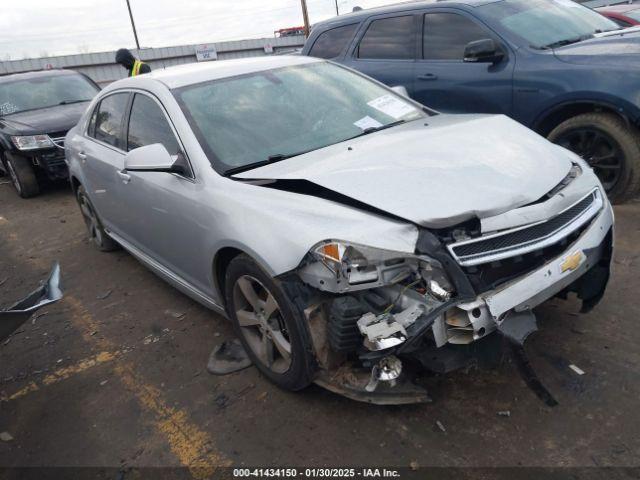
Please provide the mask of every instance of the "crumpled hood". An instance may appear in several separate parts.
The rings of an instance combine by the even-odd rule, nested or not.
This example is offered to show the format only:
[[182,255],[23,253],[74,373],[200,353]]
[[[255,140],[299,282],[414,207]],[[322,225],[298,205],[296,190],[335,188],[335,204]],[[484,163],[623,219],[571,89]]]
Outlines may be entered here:
[[640,29],[633,29],[596,34],[596,38],[555,49],[554,54],[560,60],[569,63],[587,65],[612,66],[618,66],[627,68],[640,65],[638,58],[640,51]]
[[75,126],[88,106],[90,101],[85,102],[63,105],[11,114],[0,118],[0,128],[4,129],[11,130],[10,134],[23,135],[49,133],[66,132],[74,126]]
[[570,154],[506,116],[468,115],[437,115],[335,145],[300,156],[235,175],[234,178],[276,180],[305,180],[419,225],[434,228],[444,228],[474,217],[482,218],[495,215],[536,201],[558,184],[568,173],[571,167]]

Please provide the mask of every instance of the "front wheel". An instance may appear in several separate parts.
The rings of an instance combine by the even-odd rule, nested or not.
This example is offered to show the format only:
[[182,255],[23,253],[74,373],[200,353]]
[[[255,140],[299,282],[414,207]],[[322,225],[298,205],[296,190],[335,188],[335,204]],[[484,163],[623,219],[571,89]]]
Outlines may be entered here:
[[635,128],[628,125],[615,114],[598,112],[582,114],[564,121],[549,134],[548,139],[572,151],[580,156],[592,167],[599,178],[610,199],[614,203],[621,203],[637,195],[640,191],[640,136]]
[[231,261],[225,275],[225,297],[228,311],[235,330],[251,360],[260,371],[275,384],[284,389],[296,391],[308,386],[313,381],[313,350],[308,330],[301,315],[285,293],[277,280],[270,277],[247,255],[240,255]]
[[36,196],[40,191],[38,182],[33,168],[28,159],[17,155],[5,153],[5,165],[11,181],[19,196],[23,198],[30,198]]

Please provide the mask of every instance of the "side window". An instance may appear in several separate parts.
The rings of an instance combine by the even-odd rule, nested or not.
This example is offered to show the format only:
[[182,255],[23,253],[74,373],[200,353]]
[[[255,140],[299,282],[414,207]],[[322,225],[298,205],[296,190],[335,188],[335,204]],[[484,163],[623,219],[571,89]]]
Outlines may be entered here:
[[95,125],[99,110],[99,103],[94,109],[89,122],[87,130],[87,134],[91,137],[95,137]]
[[336,58],[342,52],[344,48],[353,36],[359,24],[352,24],[327,30],[318,36],[309,53],[309,56],[326,59]]
[[89,128],[89,134],[98,140],[114,146],[118,148],[125,148],[120,137],[122,120],[124,115],[129,96],[128,93],[112,94],[106,97],[102,100],[94,113],[95,119],[92,118]]
[[413,15],[387,18],[373,21],[368,28],[360,43],[358,50],[358,58],[365,59],[415,59],[415,25]]
[[423,58],[433,60],[463,60],[465,47],[470,42],[494,37],[490,33],[469,19],[461,15],[453,13],[431,13],[424,15]]
[[152,99],[146,95],[136,94],[134,98],[129,121],[129,125],[127,139],[127,152],[143,146],[159,143],[162,144],[172,156],[177,155],[180,151],[180,147],[164,113],[158,104]]

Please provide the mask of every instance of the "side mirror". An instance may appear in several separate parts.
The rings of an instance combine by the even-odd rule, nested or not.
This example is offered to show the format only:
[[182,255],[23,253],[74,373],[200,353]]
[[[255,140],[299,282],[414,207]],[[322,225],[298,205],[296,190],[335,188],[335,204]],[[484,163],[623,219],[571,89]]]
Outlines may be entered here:
[[498,49],[494,40],[490,39],[483,39],[468,43],[465,48],[464,53],[464,61],[471,63],[497,63],[505,57],[504,53]]
[[400,95],[405,97],[409,97],[409,95],[407,89],[403,86],[394,86],[390,88],[396,93]]
[[158,143],[137,148],[127,153],[124,160],[124,171],[153,172],[163,172],[184,174],[184,169],[181,165],[177,165],[175,160],[163,145]]

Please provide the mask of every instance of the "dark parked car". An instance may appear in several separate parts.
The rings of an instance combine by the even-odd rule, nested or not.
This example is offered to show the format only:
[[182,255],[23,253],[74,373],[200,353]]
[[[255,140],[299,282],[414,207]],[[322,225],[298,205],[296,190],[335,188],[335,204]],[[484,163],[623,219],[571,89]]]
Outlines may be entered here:
[[610,19],[619,25],[624,28],[640,25],[640,4],[625,4],[623,5],[619,5],[603,7],[595,9],[600,14]]
[[406,3],[348,14],[316,25],[302,52],[306,55],[332,59],[358,70],[391,86],[404,86],[412,98],[437,110],[452,113],[491,113],[508,115],[553,141],[581,155],[594,169],[612,200],[620,203],[640,191],[640,70],[637,63],[640,50],[640,32],[629,32],[594,11],[569,0],[461,0],[451,1]]
[[0,77],[0,172],[8,174],[19,195],[24,198],[32,197],[39,193],[41,181],[45,179],[51,180],[68,179],[68,174],[64,151],[64,136],[77,123],[90,101],[99,90],[98,86],[86,76],[73,71],[57,70],[43,71],[17,74]]

